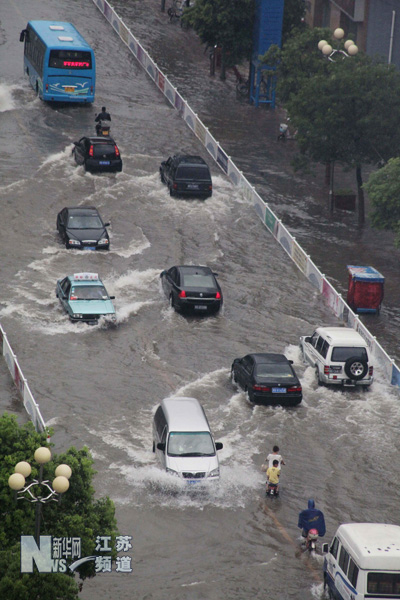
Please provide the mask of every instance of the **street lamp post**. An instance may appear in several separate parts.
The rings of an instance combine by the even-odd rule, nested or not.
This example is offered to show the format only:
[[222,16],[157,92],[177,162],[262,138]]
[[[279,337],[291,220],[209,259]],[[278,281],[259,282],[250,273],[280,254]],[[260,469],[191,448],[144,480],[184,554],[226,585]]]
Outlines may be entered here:
[[51,485],[49,480],[43,480],[43,466],[51,460],[51,451],[46,447],[40,447],[34,452],[34,457],[39,466],[39,472],[38,479],[33,479],[29,482],[26,482],[26,478],[30,476],[32,470],[30,463],[23,461],[19,462],[15,467],[14,472],[9,478],[8,483],[10,488],[16,492],[17,496],[17,501],[24,499],[35,504],[35,541],[39,546],[40,536],[41,512],[42,505],[50,501],[54,501],[58,502],[62,494],[68,490],[69,486],[69,479],[72,473],[71,468],[66,464],[62,464],[57,467],[55,471],[56,476]]
[[[336,43],[336,47],[334,47],[325,40],[320,40],[318,44],[318,48],[326,58],[332,62],[334,62],[339,58],[343,59],[351,56],[355,56],[358,52],[358,48],[354,41],[350,39],[341,44],[345,34],[343,28],[336,28],[333,33],[333,36]],[[333,160],[330,162],[329,177],[329,208],[330,212],[333,212],[334,197],[334,168],[335,164]]]

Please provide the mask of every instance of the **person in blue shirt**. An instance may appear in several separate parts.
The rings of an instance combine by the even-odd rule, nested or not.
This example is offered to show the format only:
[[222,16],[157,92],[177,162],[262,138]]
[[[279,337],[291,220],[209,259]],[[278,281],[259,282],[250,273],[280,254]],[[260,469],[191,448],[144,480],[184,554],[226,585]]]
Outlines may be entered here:
[[324,516],[321,510],[315,508],[315,503],[313,499],[308,499],[308,508],[300,512],[298,522],[298,527],[302,529],[302,533],[303,537],[307,537],[308,533],[310,529],[316,529],[320,537],[324,536],[326,532],[326,529]]

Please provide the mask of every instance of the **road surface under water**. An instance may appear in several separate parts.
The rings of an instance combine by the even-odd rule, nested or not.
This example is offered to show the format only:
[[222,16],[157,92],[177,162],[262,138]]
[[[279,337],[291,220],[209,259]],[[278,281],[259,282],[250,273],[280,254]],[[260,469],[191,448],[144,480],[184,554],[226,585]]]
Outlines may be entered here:
[[[206,202],[170,198],[158,175],[159,162],[174,152],[198,153],[211,163],[204,149],[162,97],[90,1],[76,0],[73,20],[67,3],[56,0],[50,6],[42,0],[5,0],[0,41],[6,56],[0,90],[0,139],[3,150],[0,191],[2,256],[0,318],[47,423],[53,426],[55,451],[87,444],[95,459],[97,491],[114,499],[121,534],[132,535],[132,574],[101,574],[83,585],[83,600],[146,598],[150,600],[180,599],[323,598],[321,555],[310,560],[299,552],[298,513],[312,496],[325,512],[329,539],[341,521],[397,521],[399,476],[397,426],[400,413],[398,392],[383,382],[379,372],[370,392],[319,389],[312,370],[302,363],[298,347],[299,335],[311,332],[316,323],[336,323],[322,299],[266,231],[253,210],[212,163],[214,194]],[[50,106],[38,100],[22,74],[22,46],[17,39],[30,18],[72,20],[96,51],[98,81],[95,106]],[[162,398],[172,394],[193,396],[202,401],[216,439],[225,445],[220,453],[221,483],[206,494],[189,493],[156,466],[152,452],[151,423],[153,412]],[[280,351],[293,360],[303,386],[304,402],[295,409],[252,407],[229,380],[231,360],[250,351]],[[186,318],[173,312],[161,291],[159,273],[163,268],[182,263],[207,264],[218,272],[225,300],[221,315],[206,319]],[[88,326],[68,322],[55,296],[56,279],[79,271],[97,271],[116,300],[117,326]],[[125,162],[122,174],[92,176],[75,165],[71,156],[72,142],[93,130],[94,115],[104,104],[112,111],[112,131]],[[60,244],[55,227],[57,214],[64,206],[94,204],[111,224],[111,250],[107,253],[68,251]],[[210,95],[215,101],[207,116],[241,151],[244,171],[253,165],[251,141],[242,148],[237,128],[256,130],[268,117],[241,104],[237,106],[243,120],[230,129],[221,124],[225,101],[230,106],[231,89],[217,80],[209,88],[196,91],[201,103]],[[276,442],[285,458],[280,499],[269,502],[264,497],[264,479],[259,466]],[[135,9],[148,11],[142,22],[139,15],[128,24],[139,37],[163,18],[155,3],[145,2]],[[3,390],[0,399],[2,408],[25,415],[2,364],[0,368]],[[376,472],[386,464],[392,465],[383,496],[376,493]],[[294,191],[297,186],[279,169],[277,156],[273,165],[276,199],[279,179]],[[43,533],[52,533],[44,511]],[[174,52],[164,35],[158,43]],[[192,51],[189,42],[187,54],[176,58],[184,63]],[[298,232],[307,238],[311,224]]]

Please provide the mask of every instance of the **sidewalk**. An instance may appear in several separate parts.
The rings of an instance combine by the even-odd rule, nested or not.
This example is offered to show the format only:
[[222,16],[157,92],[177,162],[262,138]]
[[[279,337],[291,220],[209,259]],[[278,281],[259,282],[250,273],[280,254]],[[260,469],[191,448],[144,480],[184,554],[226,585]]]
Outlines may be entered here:
[[[296,141],[278,142],[279,124],[285,121],[285,112],[279,105],[274,111],[263,106],[256,108],[237,96],[235,75],[231,70],[227,72],[227,81],[221,82],[218,70],[214,76],[210,76],[209,56],[193,31],[180,28],[179,21],[170,22],[166,12],[172,1],[167,0],[165,13],[160,11],[161,0],[143,0],[128,5],[124,0],[113,0],[114,8],[143,45],[238,166],[311,257],[315,263],[345,298],[347,290],[347,264],[375,266],[385,277],[385,297],[380,316],[368,315],[360,317],[389,354],[399,363],[398,337],[400,330],[400,313],[397,294],[400,288],[399,251],[394,248],[392,233],[373,230],[368,223],[368,199],[366,198],[367,224],[361,228],[358,224],[357,213],[336,210],[332,216],[329,212],[328,203],[329,189],[325,182],[325,169],[323,165],[315,165],[315,176],[295,173],[290,164],[296,152]],[[355,172],[344,172],[336,166],[335,173],[335,188],[351,187],[355,191]],[[247,65],[240,70],[246,72]]]

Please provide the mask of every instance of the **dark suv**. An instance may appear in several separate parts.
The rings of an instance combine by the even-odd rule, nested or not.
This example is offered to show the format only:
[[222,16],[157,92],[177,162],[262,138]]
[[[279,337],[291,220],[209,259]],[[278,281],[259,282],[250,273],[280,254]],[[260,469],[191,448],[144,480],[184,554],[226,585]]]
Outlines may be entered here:
[[82,137],[78,142],[74,142],[74,146],[72,153],[78,165],[83,165],[86,171],[95,172],[120,172],[122,169],[122,159],[117,145],[111,137],[104,136],[102,137]]
[[161,163],[160,168],[160,173],[161,181],[167,185],[171,196],[179,195],[206,198],[212,196],[212,181],[209,168],[205,161],[199,156],[179,155],[174,155]]

